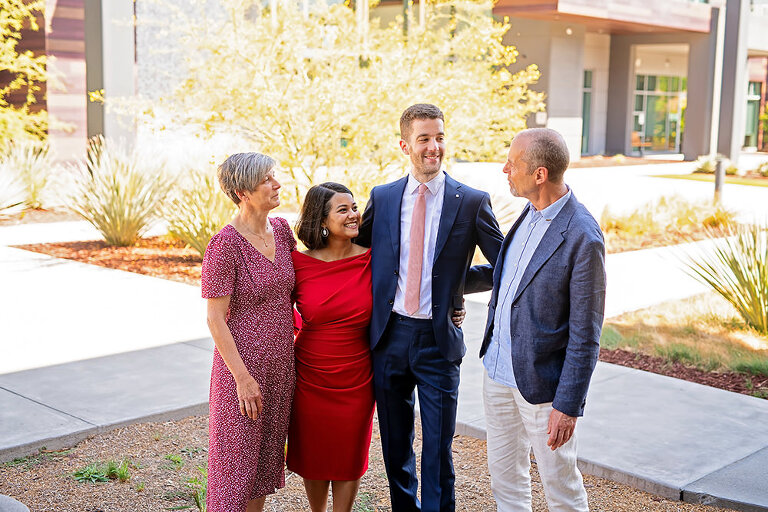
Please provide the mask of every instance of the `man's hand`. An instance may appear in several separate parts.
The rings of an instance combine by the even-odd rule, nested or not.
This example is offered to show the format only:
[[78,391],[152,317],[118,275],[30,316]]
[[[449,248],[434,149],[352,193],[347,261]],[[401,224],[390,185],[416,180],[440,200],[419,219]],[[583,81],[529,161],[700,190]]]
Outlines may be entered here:
[[549,436],[547,444],[553,451],[566,443],[572,436],[574,432],[577,418],[569,416],[553,408],[549,418],[547,434],[548,432]]

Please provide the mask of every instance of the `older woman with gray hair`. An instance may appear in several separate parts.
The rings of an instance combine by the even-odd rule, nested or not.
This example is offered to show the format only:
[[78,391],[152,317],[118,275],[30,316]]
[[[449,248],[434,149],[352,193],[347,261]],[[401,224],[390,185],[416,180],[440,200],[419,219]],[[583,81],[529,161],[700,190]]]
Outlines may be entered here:
[[280,184],[276,179],[273,158],[257,153],[241,153],[230,156],[217,170],[221,188],[239,208],[233,220],[211,239],[204,256],[202,271],[202,296],[207,299],[207,320],[215,345],[210,391],[209,448],[207,507],[208,512],[251,512],[264,510],[265,496],[284,486],[284,451],[295,381],[293,342],[293,325],[291,295],[295,280],[291,254],[297,245],[287,221],[279,217],[269,218],[268,213],[280,204],[279,194]]

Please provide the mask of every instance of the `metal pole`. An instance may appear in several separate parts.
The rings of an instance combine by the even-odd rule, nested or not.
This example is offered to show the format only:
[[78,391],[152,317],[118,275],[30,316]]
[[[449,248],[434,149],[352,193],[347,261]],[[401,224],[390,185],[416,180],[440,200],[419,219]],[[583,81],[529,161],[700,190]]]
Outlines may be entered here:
[[721,201],[723,184],[725,180],[725,166],[724,159],[720,156],[716,156],[715,179],[715,184],[714,201],[719,204]]

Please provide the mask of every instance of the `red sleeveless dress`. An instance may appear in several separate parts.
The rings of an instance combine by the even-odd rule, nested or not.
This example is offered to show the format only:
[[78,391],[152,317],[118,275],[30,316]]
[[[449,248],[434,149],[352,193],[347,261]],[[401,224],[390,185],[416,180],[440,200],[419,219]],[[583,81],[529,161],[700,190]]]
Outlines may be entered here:
[[297,308],[302,317],[302,326],[295,343],[296,371],[297,377],[288,436],[287,468],[305,478],[315,480],[357,480],[367,471],[374,405],[372,370],[368,331],[372,310],[371,273],[371,250],[360,255],[331,262],[324,262],[296,251],[292,253],[296,277],[294,296]]

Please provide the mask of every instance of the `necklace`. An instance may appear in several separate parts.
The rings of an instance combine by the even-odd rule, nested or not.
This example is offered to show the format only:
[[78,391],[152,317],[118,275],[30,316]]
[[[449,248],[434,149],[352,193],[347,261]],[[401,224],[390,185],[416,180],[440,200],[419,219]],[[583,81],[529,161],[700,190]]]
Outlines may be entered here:
[[[265,249],[268,247],[268,244],[265,236],[259,234],[254,232],[248,228],[243,224],[242,223],[242,228],[250,234],[255,236],[259,238],[263,242]],[[268,221],[266,230],[265,231],[267,235],[272,231]]]

